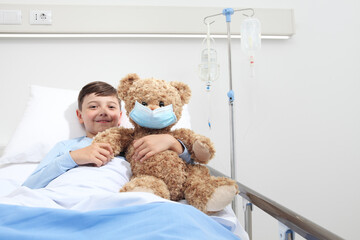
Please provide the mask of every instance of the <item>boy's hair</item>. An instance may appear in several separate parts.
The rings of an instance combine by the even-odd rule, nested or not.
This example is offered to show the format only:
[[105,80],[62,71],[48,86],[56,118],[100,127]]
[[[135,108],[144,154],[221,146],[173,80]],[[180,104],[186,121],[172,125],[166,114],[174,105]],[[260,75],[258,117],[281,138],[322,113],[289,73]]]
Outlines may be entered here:
[[113,86],[105,82],[99,81],[95,81],[89,83],[83,87],[79,93],[78,98],[78,108],[81,112],[82,108],[82,104],[85,97],[86,96],[93,93],[98,96],[116,96],[119,102],[120,110],[121,108],[121,102],[118,96],[117,91]]

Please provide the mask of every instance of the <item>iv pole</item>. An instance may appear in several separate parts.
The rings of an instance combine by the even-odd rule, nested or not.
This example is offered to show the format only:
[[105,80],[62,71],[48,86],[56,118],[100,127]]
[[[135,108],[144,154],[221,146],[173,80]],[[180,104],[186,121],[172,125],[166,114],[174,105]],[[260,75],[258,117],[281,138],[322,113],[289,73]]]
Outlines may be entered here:
[[[234,92],[232,89],[232,72],[231,49],[231,33],[230,28],[231,16],[234,12],[247,11],[252,11],[252,17],[254,14],[254,10],[251,8],[241,9],[235,10],[231,8],[225,8],[222,12],[218,14],[210,15],[204,18],[205,25],[207,25],[206,19],[217,16],[222,15],[226,16],[227,32],[228,58],[229,74],[229,91],[227,95],[229,99],[229,111],[230,133],[230,155],[231,173],[231,177],[233,180],[237,180],[237,170],[236,172],[237,167],[235,159],[235,145],[234,122]],[[237,203],[235,199],[232,204],[232,208],[237,216]],[[212,21],[208,24],[212,24],[214,21]],[[247,17],[249,15],[243,14]],[[246,203],[246,208],[248,205]]]

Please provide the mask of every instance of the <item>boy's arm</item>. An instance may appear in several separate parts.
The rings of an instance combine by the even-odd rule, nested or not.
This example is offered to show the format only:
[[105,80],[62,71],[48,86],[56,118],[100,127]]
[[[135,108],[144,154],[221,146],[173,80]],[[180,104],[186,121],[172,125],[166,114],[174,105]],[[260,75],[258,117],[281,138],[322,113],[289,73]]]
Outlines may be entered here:
[[97,143],[86,146],[89,143],[83,142],[80,143],[81,148],[71,151],[70,147],[68,147],[62,142],[60,142],[52,149],[40,163],[36,170],[33,172],[23,184],[23,185],[33,189],[45,187],[54,179],[61,175],[67,171],[79,165],[92,164],[99,167],[106,164],[113,158],[113,154],[110,145],[106,143]]
[[133,158],[135,160],[143,161],[147,159],[157,153],[167,150],[172,150],[176,152],[182,159],[188,163],[191,163],[190,155],[185,146],[181,141],[176,139],[172,136],[168,134],[158,134],[154,135],[149,135],[141,138],[134,141],[133,146],[134,144],[135,152]]
[[36,169],[26,180],[22,185],[34,189],[41,188],[46,186],[54,179],[68,170],[77,166],[77,164],[73,161],[67,148],[64,143],[60,142],[60,143],[56,144],[54,148],[50,150],[50,151],[40,163]]

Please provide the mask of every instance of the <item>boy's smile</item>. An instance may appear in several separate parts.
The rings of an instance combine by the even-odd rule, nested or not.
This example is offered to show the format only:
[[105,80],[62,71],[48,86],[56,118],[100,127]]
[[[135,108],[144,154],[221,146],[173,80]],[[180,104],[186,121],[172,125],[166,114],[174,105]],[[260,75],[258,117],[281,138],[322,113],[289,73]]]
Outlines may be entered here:
[[84,100],[82,104],[82,110],[77,110],[77,115],[80,123],[84,124],[87,137],[93,138],[97,133],[105,130],[112,127],[118,127],[120,124],[120,119],[121,113],[119,103],[116,96],[99,96],[94,93],[84,96]]
[[104,123],[111,122],[111,120],[103,119],[99,119],[101,120],[94,120],[97,122]]

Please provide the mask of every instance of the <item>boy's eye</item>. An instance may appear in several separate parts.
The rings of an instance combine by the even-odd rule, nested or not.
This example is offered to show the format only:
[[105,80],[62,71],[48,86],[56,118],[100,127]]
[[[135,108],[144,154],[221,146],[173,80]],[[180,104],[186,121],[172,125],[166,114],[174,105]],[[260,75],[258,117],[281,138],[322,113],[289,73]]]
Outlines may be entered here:
[[142,102],[142,105],[147,106],[148,104],[146,102]]
[[159,104],[160,107],[164,107],[165,105],[163,101],[160,101]]
[[94,105],[90,106],[90,108],[97,108],[95,107],[97,106]]

